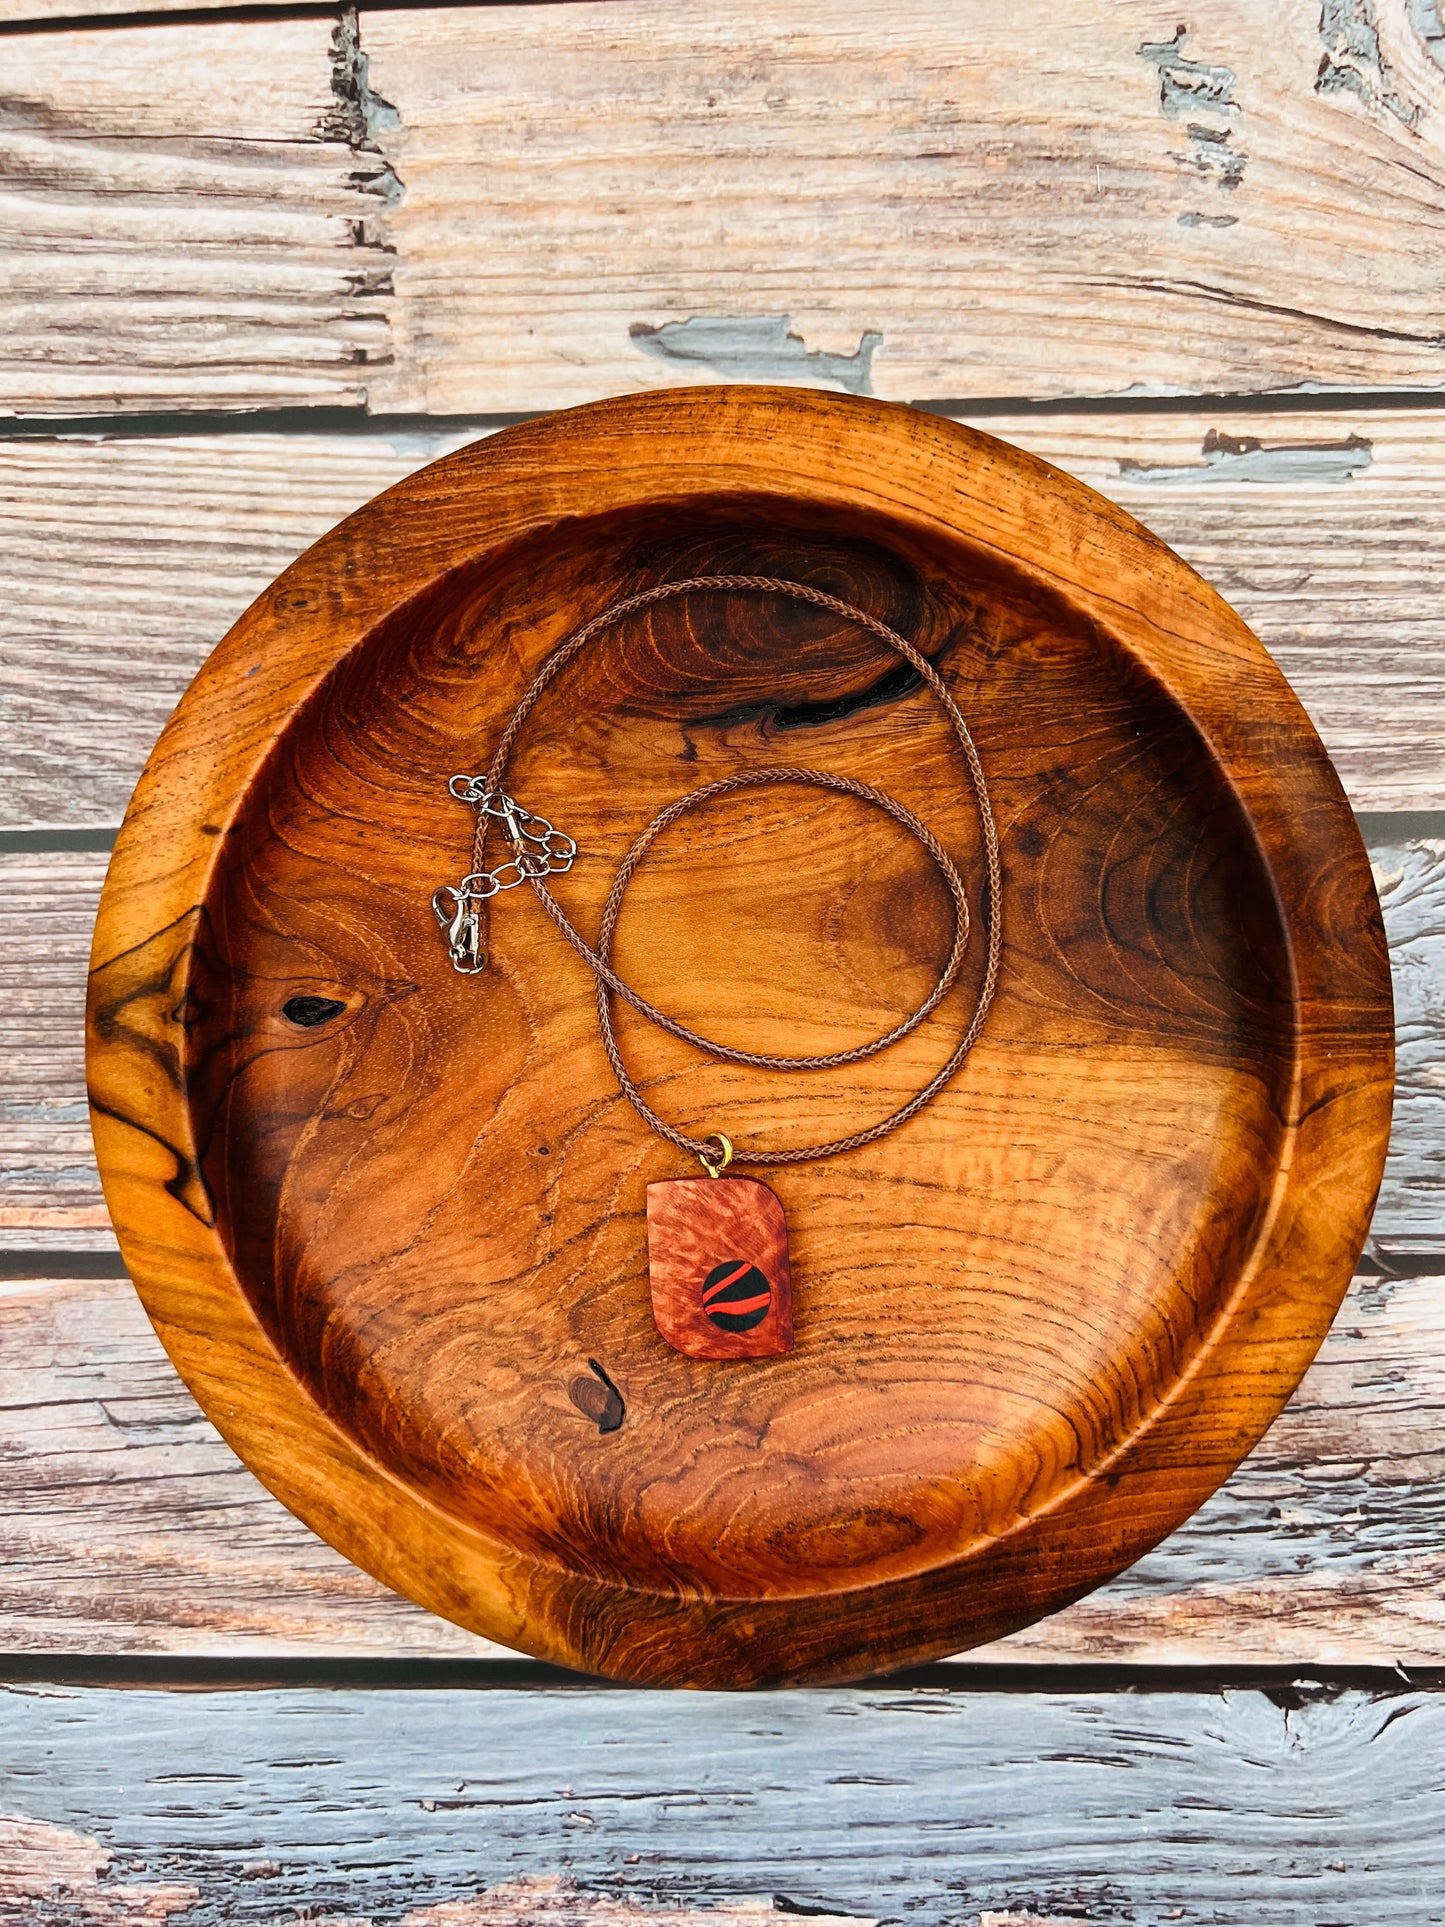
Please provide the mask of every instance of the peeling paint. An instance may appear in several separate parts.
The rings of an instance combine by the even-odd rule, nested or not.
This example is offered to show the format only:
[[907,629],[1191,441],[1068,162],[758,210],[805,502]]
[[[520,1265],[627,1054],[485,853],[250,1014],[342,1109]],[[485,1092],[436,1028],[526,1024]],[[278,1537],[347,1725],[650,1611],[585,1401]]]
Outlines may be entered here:
[[[1379,41],[1374,0],[1321,0],[1319,32],[1324,49],[1314,86],[1317,94],[1352,93],[1370,110],[1385,108],[1409,130],[1416,131],[1422,113],[1419,105],[1406,99],[1395,86],[1393,69],[1384,58]],[[1440,27],[1437,12],[1434,26]]]
[[1445,69],[1445,22],[1441,21],[1440,0],[1407,0],[1408,17],[1427,52],[1437,65]]
[[195,1886],[180,1883],[116,1884],[107,1879],[113,1856],[95,1840],[56,1824],[0,1813],[0,1921],[75,1922],[77,1927],[143,1927],[160,1927],[171,1915],[189,1910],[201,1896]]
[[[1233,145],[1233,131],[1228,119],[1241,111],[1234,97],[1235,71],[1227,66],[1196,60],[1182,51],[1188,27],[1181,22],[1168,42],[1143,43],[1137,50],[1140,57],[1153,65],[1159,75],[1161,111],[1168,120],[1186,120],[1186,150],[1172,155],[1178,165],[1192,171],[1224,191],[1234,191],[1243,179],[1248,156]],[[1204,217],[1180,220],[1182,225],[1200,225]]]
[[802,337],[792,331],[788,315],[727,317],[702,315],[657,326],[634,322],[629,331],[632,342],[640,351],[673,363],[700,364],[729,379],[757,382],[781,381],[832,384],[854,395],[871,395],[871,366],[874,353],[884,340],[881,331],[866,330],[851,356],[808,349]]
[[1235,437],[1210,429],[1201,444],[1202,462],[1185,464],[1155,463],[1119,458],[1118,466],[1121,479],[1151,485],[1205,484],[1217,482],[1271,484],[1336,484],[1348,482],[1372,462],[1372,441],[1353,433],[1343,440],[1331,442],[1265,444],[1253,436]]
[[1194,227],[1205,226],[1215,228],[1227,228],[1238,224],[1238,217],[1233,215],[1207,214],[1192,211],[1181,214],[1178,218],[1178,225],[1186,227]]
[[[855,1915],[833,1914],[823,1907],[790,1904],[773,1897],[749,1898],[693,1907],[683,1901],[653,1907],[631,1897],[586,1891],[565,1876],[531,1875],[492,1887],[472,1898],[423,1907],[407,1914],[400,1927],[769,1927],[795,1913],[815,1916],[819,1927],[878,1927],[874,1920]],[[371,1921],[355,1921],[346,1927],[372,1927]]]
[[1205,109],[1228,113],[1236,110],[1233,94],[1236,75],[1230,67],[1198,61],[1182,53],[1188,27],[1180,23],[1170,41],[1140,45],[1139,56],[1155,65],[1160,77],[1160,103],[1163,111],[1168,118],[1179,118]]
[[1233,191],[1241,184],[1247,164],[1247,156],[1229,146],[1231,136],[1228,130],[1217,135],[1193,124],[1189,129],[1189,142],[1185,151],[1172,156],[1177,165],[1198,175],[1201,179],[1227,191]]
[[321,130],[323,137],[342,141],[350,146],[358,163],[353,178],[360,188],[376,195],[388,208],[401,200],[406,189],[384,153],[382,137],[401,128],[401,117],[395,106],[371,89],[368,56],[361,47],[358,15],[354,6],[343,10],[333,29],[330,51],[333,106]]
[[[199,1909],[210,1920],[217,1916],[196,1885],[111,1883],[107,1878],[113,1855],[96,1841],[55,1824],[0,1814],[0,1920],[44,1922],[47,1927],[162,1927],[175,1915]],[[812,1915],[819,1927],[879,1927],[873,1918],[832,1913],[821,1907],[791,1904],[781,1897],[750,1897],[693,1906],[682,1900],[653,1905],[629,1896],[586,1891],[565,1875],[525,1875],[464,1897],[407,1911],[399,1927],[770,1927],[796,1913]],[[982,1922],[1004,1927],[1082,1927],[1082,1923],[1051,1922],[1013,1914],[982,1916]],[[376,1927],[372,1916],[309,1915],[322,1927]]]
[[1232,133],[1229,129],[1213,129],[1201,123],[1190,123],[1187,128],[1189,146],[1186,155],[1178,158],[1180,163],[1224,189],[1231,191],[1238,187],[1243,178],[1247,163],[1247,156],[1231,147]]

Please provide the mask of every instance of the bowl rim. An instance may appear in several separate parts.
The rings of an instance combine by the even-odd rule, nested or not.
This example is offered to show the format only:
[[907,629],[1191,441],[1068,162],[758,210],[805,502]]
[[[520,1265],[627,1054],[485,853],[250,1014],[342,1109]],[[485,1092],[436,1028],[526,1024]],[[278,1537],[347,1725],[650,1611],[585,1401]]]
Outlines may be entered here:
[[[1260,642],[1204,579],[1124,511],[1044,462],[978,430],[898,405],[811,389],[693,386],[594,403],[509,427],[419,470],[369,502],[304,552],[243,614],[199,670],[147,761],[114,849],[95,926],[87,1016],[87,1067],[97,1159],[122,1254],[159,1337],[198,1402],[245,1463],[283,1503],[352,1561],[439,1615],[536,1657],[632,1680],[721,1685],[850,1679],[958,1651],[960,1602],[972,1601],[968,1638],[990,1640],[1078,1597],[1170,1532],[1232,1472],[1292,1393],[1336,1312],[1363,1244],[1385,1160],[1394,1069],[1389,963],[1377,930],[1349,944],[1324,921],[1316,883],[1323,865],[1343,866],[1375,903],[1358,826],[1314,727]],[[570,515],[693,501],[722,488],[845,505],[991,550],[1109,631],[1189,716],[1227,778],[1276,893],[1297,1014],[1290,1101],[1273,1191],[1232,1289],[1182,1369],[1104,1461],[1086,1468],[1025,1522],[930,1571],[819,1595],[833,1613],[808,1611],[798,1600],[653,1593],[569,1574],[449,1513],[364,1450],[324,1409],[267,1332],[206,1213],[176,1028],[200,917],[234,816],[287,719],[392,611],[484,553]],[[138,983],[118,1023],[111,984],[129,968]]]

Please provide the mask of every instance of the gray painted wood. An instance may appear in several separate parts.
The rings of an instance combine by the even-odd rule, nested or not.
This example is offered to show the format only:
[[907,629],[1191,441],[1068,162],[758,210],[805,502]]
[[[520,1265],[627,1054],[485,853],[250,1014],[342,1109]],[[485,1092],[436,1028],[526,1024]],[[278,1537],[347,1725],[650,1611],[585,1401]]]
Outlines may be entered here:
[[[20,1919],[62,1927],[65,1922],[154,1923],[191,1909],[201,1896],[199,1888],[179,1882],[111,1879],[108,1852],[75,1830],[0,1815],[0,1906],[13,1894]],[[698,1907],[666,1902],[658,1907],[580,1887],[568,1877],[548,1873],[502,1882],[466,1899],[408,1910],[401,1927],[772,1927],[791,1918],[791,1910],[755,1896]],[[859,1917],[822,1913],[813,1915],[828,1927],[880,1927]],[[349,1915],[344,1922],[328,1915],[328,1927],[373,1927],[372,1918]],[[991,1927],[1032,1927],[1019,1915],[990,1915]],[[1038,1922],[1035,1927],[1070,1927],[1070,1923]]]
[[[572,1690],[170,1693],[55,1690],[0,1695],[0,1780],[11,1812],[92,1838],[110,1856],[106,1885],[170,1888],[145,1919],[179,1918],[184,1927],[274,1921],[299,1912],[361,1924],[409,1915],[414,1927],[443,1927],[448,1917],[413,1912],[537,1872],[651,1905],[778,1895],[791,1907],[937,1926],[1004,1920],[1180,1922],[1197,1927],[1351,1927],[1369,1920],[1422,1927],[1445,1921],[1438,1846],[1445,1819],[1445,1698],[1413,1693],[1267,1696],[1261,1692],[995,1695],[886,1687],[741,1697]],[[96,1918],[83,1893],[24,1916],[62,1927]]]

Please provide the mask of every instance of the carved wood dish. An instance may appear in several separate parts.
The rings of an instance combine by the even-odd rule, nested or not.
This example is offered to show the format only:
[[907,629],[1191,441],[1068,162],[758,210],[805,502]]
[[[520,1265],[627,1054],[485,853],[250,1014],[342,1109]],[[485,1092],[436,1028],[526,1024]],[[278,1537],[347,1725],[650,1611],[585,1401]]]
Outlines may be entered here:
[[[122,1248],[158,1332],[206,1412],[268,1487],[348,1557],[436,1612],[532,1654],[629,1680],[715,1685],[851,1678],[988,1641],[1076,1598],[1175,1528],[1239,1462],[1291,1392],[1336,1309],[1361,1245],[1382,1165],[1391,1103],[1391,995],[1378,911],[1354,819],[1307,718],[1258,641],[1192,570],[1102,497],[1000,442],[901,407],[801,391],[697,388],[596,405],[514,428],[415,474],[315,544],[244,616],[203,667],[149,761],[116,848],[94,942],[88,1051],[99,1160]],[[670,577],[741,570],[811,583],[877,614],[931,655],[973,727],[996,804],[1005,880],[1001,987],[974,1055],[926,1112],[864,1151],[768,1174],[790,1222],[795,1349],[746,1361],[700,1361],[664,1344],[648,1308],[647,1183],[699,1174],[622,1102],[598,1039],[592,978],[524,888],[493,905],[489,971],[456,975],[431,917],[430,892],[466,867],[471,815],[446,794],[450,774],[482,767],[531,673],[573,624],[620,596]],[[816,606],[712,595],[665,603],[616,623],[547,690],[516,752],[508,787],[582,846],[556,893],[588,933],[631,837],[670,798],[724,773],[776,760],[855,775],[895,794],[940,835],[977,891],[979,827],[937,706],[870,637]],[[926,854],[890,818],[834,793],[749,790],[691,812],[653,848],[631,886],[614,953],[623,976],[682,1021],[747,1050],[832,1052],[876,1034],[920,1001],[949,943],[949,899]],[[982,967],[906,1041],[843,1072],[769,1076],[713,1061],[619,1012],[627,1059],[681,1128],[776,1146],[854,1131],[912,1094],[947,1055]]]

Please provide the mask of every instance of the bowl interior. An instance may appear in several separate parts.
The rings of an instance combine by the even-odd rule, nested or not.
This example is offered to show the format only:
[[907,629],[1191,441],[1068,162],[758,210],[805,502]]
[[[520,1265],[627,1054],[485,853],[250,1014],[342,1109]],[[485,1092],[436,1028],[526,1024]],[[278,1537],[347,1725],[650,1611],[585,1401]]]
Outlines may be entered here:
[[[454,571],[358,642],[284,731],[226,833],[196,952],[188,1089],[207,1181],[243,1286],[296,1374],[367,1452],[433,1501],[557,1566],[648,1590],[760,1598],[858,1587],[937,1564],[1021,1522],[1110,1455],[1188,1364],[1231,1291],[1274,1184],[1295,1027],[1283,930],[1247,821],[1192,722],[1099,624],[993,554],[832,506],[720,493],[709,503],[567,520]],[[976,733],[999,823],[1005,877],[1003,978],[982,1042],[948,1089],[914,1122],[865,1150],[769,1175],[789,1217],[797,1342],[793,1354],[750,1362],[695,1362],[666,1347],[649,1315],[645,1183],[695,1173],[619,1096],[599,1040],[592,978],[525,887],[494,900],[486,974],[452,971],[428,899],[468,870],[472,813],[447,795],[452,773],[483,769],[532,672],[573,625],[621,594],[673,576],[757,572],[806,581],[877,613],[933,656]],[[555,893],[590,937],[622,852],[671,798],[736,769],[786,762],[854,775],[900,797],[956,854],[977,905],[981,844],[961,757],[935,702],[871,636],[824,612],[766,596],[702,594],[629,617],[596,639],[546,693],[520,739],[506,787],[581,846]],[[849,798],[791,787],[738,793],[686,815],[653,848],[629,889],[614,953],[622,975],[687,1024],[732,1045],[802,1054],[861,1043],[911,1010],[931,985],[950,941],[950,902],[925,853],[890,819]],[[689,1132],[726,1131],[743,1149],[835,1138],[897,1107],[946,1057],[976,995],[984,943],[976,928],[964,983],[907,1042],[844,1071],[772,1075],[716,1063],[619,1011],[621,1045],[653,1103]],[[603,1430],[609,1384],[624,1416]]]

